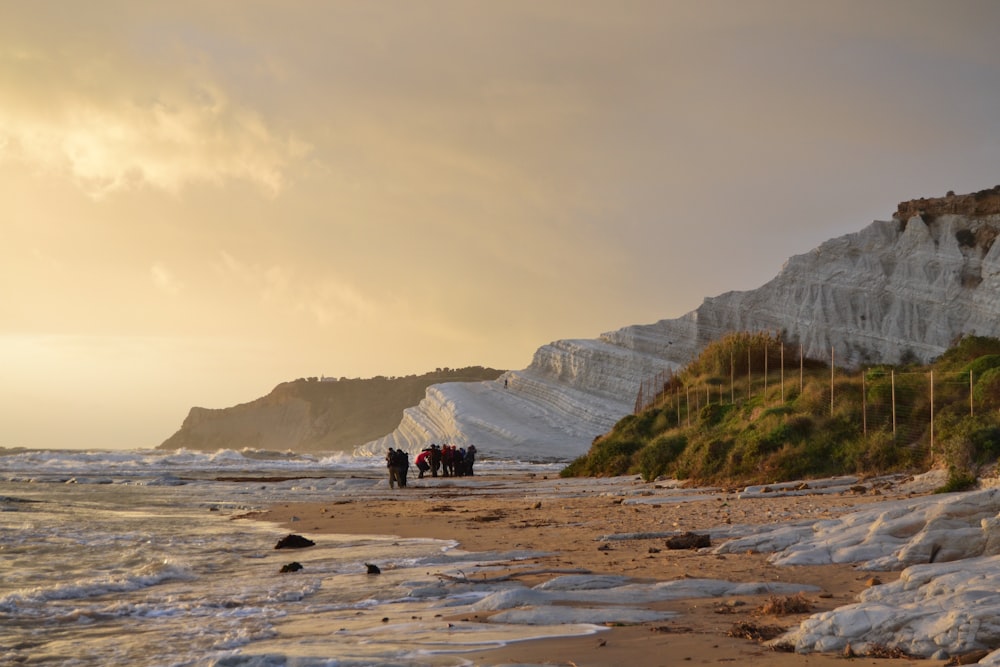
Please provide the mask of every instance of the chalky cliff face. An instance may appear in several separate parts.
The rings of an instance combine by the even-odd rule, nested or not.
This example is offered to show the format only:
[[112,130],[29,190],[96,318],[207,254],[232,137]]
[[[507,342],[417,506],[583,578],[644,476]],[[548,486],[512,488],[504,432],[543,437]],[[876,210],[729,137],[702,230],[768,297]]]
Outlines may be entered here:
[[381,453],[389,446],[414,450],[433,442],[476,446],[483,456],[532,460],[569,459],[584,454],[595,437],[608,431],[617,420],[632,411],[639,384],[663,370],[685,366],[708,343],[732,331],[783,332],[786,340],[803,344],[805,355],[828,359],[832,353],[838,366],[897,361],[907,358],[927,361],[943,353],[960,334],[1000,336],[1000,244],[993,243],[1000,232],[1000,186],[980,193],[903,202],[892,221],[875,222],[860,232],[830,240],[809,253],[791,258],[775,278],[755,291],[733,292],[707,299],[698,309],[676,319],[626,327],[591,340],[558,340],[537,350],[530,366],[493,382],[432,385],[418,406],[407,409],[397,430],[362,447],[360,452]]

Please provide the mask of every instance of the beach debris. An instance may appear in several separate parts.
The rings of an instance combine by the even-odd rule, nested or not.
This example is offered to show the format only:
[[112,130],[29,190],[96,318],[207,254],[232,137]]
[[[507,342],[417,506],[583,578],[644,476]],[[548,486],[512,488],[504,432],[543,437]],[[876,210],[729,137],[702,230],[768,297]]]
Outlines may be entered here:
[[282,566],[279,573],[288,573],[297,572],[303,569],[303,566],[298,562],[292,562]]
[[759,642],[771,640],[779,636],[785,632],[784,628],[772,625],[762,625],[749,621],[737,621],[730,629],[727,633],[728,637],[741,638]]
[[662,625],[660,626],[655,626],[650,628],[650,632],[661,633],[692,633],[694,628],[686,626],[676,626]]
[[793,595],[779,596],[772,596],[763,604],[755,609],[753,612],[759,615],[783,615],[809,613],[812,611],[812,606],[802,593],[797,593]]
[[732,599],[721,603],[715,607],[714,612],[718,614],[732,614],[737,613],[737,608],[747,605],[745,601]]
[[955,665],[966,665],[977,664],[991,652],[987,650],[977,650],[968,653],[952,656],[946,665],[950,666]]
[[376,575],[381,574],[381,570],[377,565],[369,563],[365,563],[367,570],[367,574],[372,575]]
[[679,535],[672,536],[666,540],[665,544],[668,549],[676,550],[683,549],[695,549],[709,547],[711,546],[709,534],[699,534],[688,531]]
[[[915,656],[910,654],[898,647],[891,647],[883,644],[875,643],[869,644],[864,654],[865,657],[883,659],[914,659]],[[971,663],[953,663],[956,664],[974,664],[978,662],[980,658],[984,657],[988,652],[984,651]]]
[[274,548],[277,549],[295,549],[315,546],[315,542],[296,534],[290,534],[280,539]]

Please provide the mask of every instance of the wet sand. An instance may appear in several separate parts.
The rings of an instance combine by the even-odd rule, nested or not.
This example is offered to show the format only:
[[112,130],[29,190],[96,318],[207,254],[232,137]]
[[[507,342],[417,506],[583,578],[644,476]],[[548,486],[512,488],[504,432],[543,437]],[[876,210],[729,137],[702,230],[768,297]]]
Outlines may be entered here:
[[[616,483],[558,480],[554,474],[470,478],[410,480],[409,488],[358,498],[332,498],[330,502],[279,505],[258,516],[302,535],[331,533],[376,534],[456,540],[468,551],[538,550],[547,553],[508,571],[529,586],[553,578],[558,570],[620,575],[651,582],[688,578],[707,578],[741,582],[791,582],[816,585],[820,592],[802,594],[809,613],[770,613],[765,604],[782,601],[781,596],[742,596],[738,598],[701,598],[649,604],[647,608],[679,612],[669,621],[614,627],[590,637],[535,640],[462,655],[478,665],[533,664],[584,666],[710,664],[814,666],[845,665],[845,655],[786,653],[772,649],[745,635],[792,627],[809,614],[850,604],[875,576],[887,583],[899,574],[859,571],[848,565],[779,567],[769,564],[765,554],[714,554],[709,550],[670,550],[662,537],[606,540],[606,536],[706,530],[723,525],[754,525],[834,517],[868,504],[908,497],[912,492],[889,484],[843,493],[743,498],[734,490],[712,489],[693,493],[685,502],[643,503],[674,492],[629,477]],[[851,665],[941,665],[942,661],[856,656]],[[462,615],[459,620],[485,620]]]

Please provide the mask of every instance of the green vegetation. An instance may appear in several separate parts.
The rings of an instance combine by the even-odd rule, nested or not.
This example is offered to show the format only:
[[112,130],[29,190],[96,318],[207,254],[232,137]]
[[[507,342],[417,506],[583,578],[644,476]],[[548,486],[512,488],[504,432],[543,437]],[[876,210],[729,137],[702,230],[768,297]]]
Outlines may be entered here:
[[776,335],[740,333],[710,344],[695,361],[664,383],[663,391],[647,409],[621,419],[610,432],[596,439],[586,455],[575,460],[560,473],[565,477],[637,474],[649,482],[663,475],[696,483],[733,484],[770,483],[845,474],[879,474],[922,471],[939,464],[949,470],[949,482],[941,491],[963,489],[975,484],[978,469],[1000,458],[1000,339],[966,336],[932,364],[881,365],[854,372],[834,370],[820,360],[803,359]]

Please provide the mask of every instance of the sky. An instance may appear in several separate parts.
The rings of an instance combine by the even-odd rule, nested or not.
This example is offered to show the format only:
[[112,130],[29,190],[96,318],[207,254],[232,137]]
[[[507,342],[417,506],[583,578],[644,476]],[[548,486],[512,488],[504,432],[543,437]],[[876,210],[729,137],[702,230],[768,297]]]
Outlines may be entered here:
[[682,316],[711,295],[759,287],[777,274],[787,258],[891,216],[899,201],[1000,185],[1000,2],[905,0],[656,0],[393,0],[33,1],[0,0],[0,447],[154,448],[178,429],[191,406],[221,408],[254,400],[284,381],[310,376],[363,377],[418,374],[444,367],[526,368],[542,344]]

